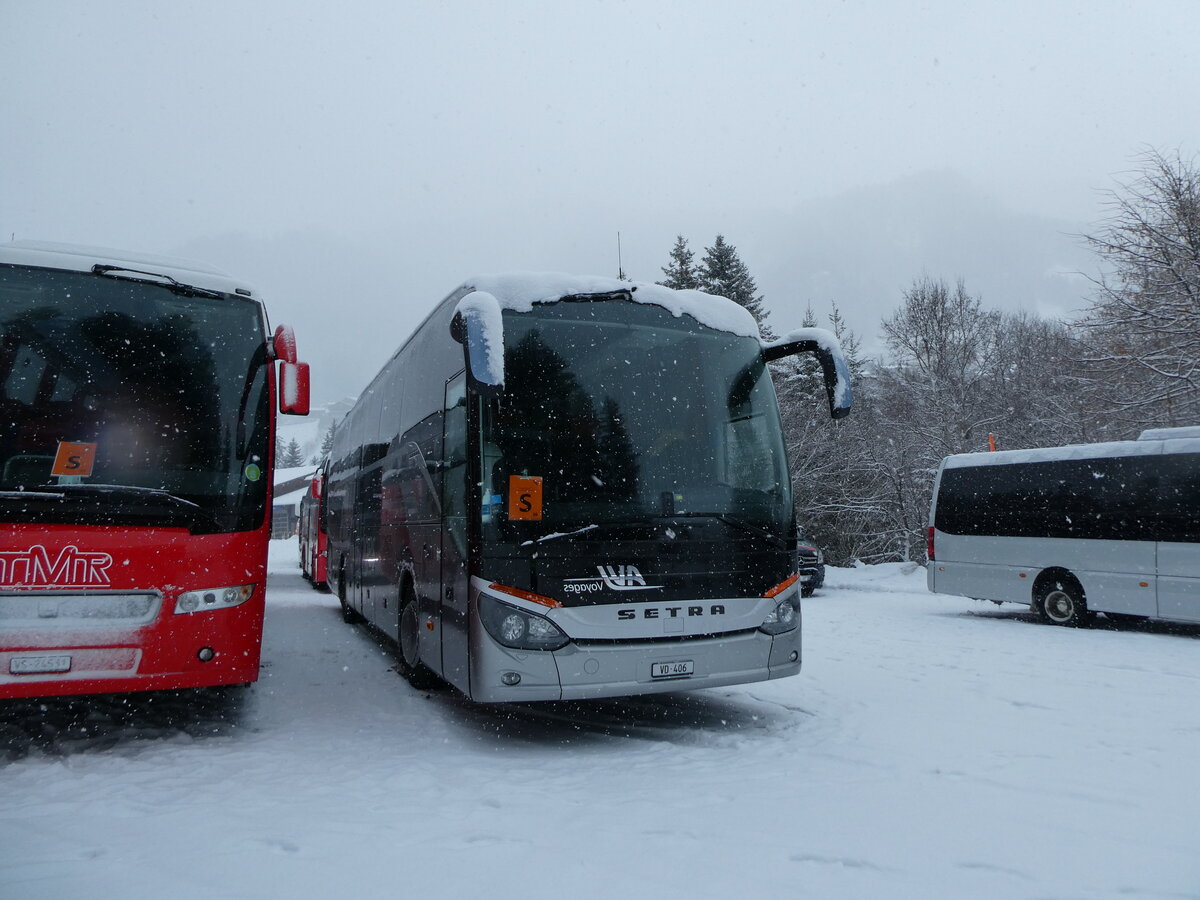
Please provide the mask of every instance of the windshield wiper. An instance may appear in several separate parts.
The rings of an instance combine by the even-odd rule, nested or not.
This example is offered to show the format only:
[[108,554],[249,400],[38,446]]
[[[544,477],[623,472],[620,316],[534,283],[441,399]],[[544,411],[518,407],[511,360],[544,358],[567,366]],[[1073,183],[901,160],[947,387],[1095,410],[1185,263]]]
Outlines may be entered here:
[[64,502],[69,498],[86,498],[98,501],[109,499],[120,501],[149,501],[159,503],[187,516],[192,522],[199,517],[209,524],[215,523],[215,517],[201,505],[171,493],[163,489],[129,485],[93,484],[55,484],[31,486],[17,491],[0,491],[0,499],[39,500]]
[[191,509],[203,509],[200,505],[160,488],[152,488],[141,486],[92,483],[74,483],[70,484],[40,485],[32,486],[16,492],[5,492],[20,494],[31,492],[50,496],[85,495],[113,495],[127,497],[152,497],[166,500],[172,504]]
[[592,524],[567,532],[555,532],[544,535],[538,538],[522,542],[520,546],[528,546],[567,537],[575,536],[580,534],[599,529],[598,525]]
[[99,276],[132,281],[165,287],[174,293],[186,296],[199,296],[220,299],[225,298],[221,293],[181,282],[169,275],[119,266],[100,264],[92,266],[92,273]]
[[654,520],[650,518],[643,517],[641,518],[632,518],[619,521],[591,524],[572,530],[564,532],[553,532],[540,537],[522,542],[520,546],[531,546],[545,542],[586,534],[592,535],[619,530],[628,530],[634,528],[654,528],[658,527]]

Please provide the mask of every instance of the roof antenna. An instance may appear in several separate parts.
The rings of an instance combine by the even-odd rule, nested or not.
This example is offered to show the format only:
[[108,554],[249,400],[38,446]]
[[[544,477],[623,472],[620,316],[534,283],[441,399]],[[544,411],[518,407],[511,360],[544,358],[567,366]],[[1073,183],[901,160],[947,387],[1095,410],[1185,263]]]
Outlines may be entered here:
[[618,230],[617,235],[618,265],[618,280],[627,281],[629,280],[624,272],[622,264],[620,232]]

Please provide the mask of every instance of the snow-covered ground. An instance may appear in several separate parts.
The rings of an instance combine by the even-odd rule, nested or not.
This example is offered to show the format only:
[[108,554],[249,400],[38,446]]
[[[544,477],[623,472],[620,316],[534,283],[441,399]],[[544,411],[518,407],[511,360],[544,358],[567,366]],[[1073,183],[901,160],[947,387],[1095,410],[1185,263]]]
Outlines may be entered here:
[[416,693],[393,672],[394,654],[361,628],[344,625],[330,596],[313,591],[299,576],[295,541],[274,542],[262,680],[228,700],[152,696],[0,705],[0,896],[7,898],[443,897],[1198,898],[1200,890],[1200,629],[1151,626],[1071,630],[1036,624],[1026,610],[927,594],[922,571],[894,565],[830,570],[826,587],[806,603],[804,671],[780,682],[632,700],[519,708],[472,706],[450,692]]

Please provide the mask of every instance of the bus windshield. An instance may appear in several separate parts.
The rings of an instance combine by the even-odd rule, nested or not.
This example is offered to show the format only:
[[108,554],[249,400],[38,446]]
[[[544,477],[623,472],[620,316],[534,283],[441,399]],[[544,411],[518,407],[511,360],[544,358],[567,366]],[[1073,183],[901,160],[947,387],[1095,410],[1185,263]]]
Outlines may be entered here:
[[[783,534],[792,514],[792,499],[775,392],[757,340],[705,327],[688,315],[676,317],[660,306],[608,299],[535,305],[531,312],[504,311],[505,387],[500,396],[484,401],[481,436],[485,538],[512,541],[615,523],[657,522],[685,517],[715,517],[749,533]],[[518,510],[510,493],[517,477],[540,479],[540,510]]]
[[264,321],[258,301],[230,295],[199,294],[181,286],[14,265],[0,265],[0,521],[73,524],[175,526],[206,533],[248,530],[261,524],[265,508],[269,418]]

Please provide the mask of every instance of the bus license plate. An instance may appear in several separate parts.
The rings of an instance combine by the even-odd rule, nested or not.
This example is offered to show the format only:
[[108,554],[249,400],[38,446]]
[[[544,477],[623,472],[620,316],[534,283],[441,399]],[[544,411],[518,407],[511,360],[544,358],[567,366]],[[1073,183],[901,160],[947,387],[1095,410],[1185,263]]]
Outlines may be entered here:
[[68,655],[57,655],[53,656],[15,657],[10,659],[10,674],[31,674],[62,673],[67,672],[71,669],[72,657]]
[[673,662],[651,663],[651,677],[655,679],[685,677],[694,675],[694,662],[690,660]]

